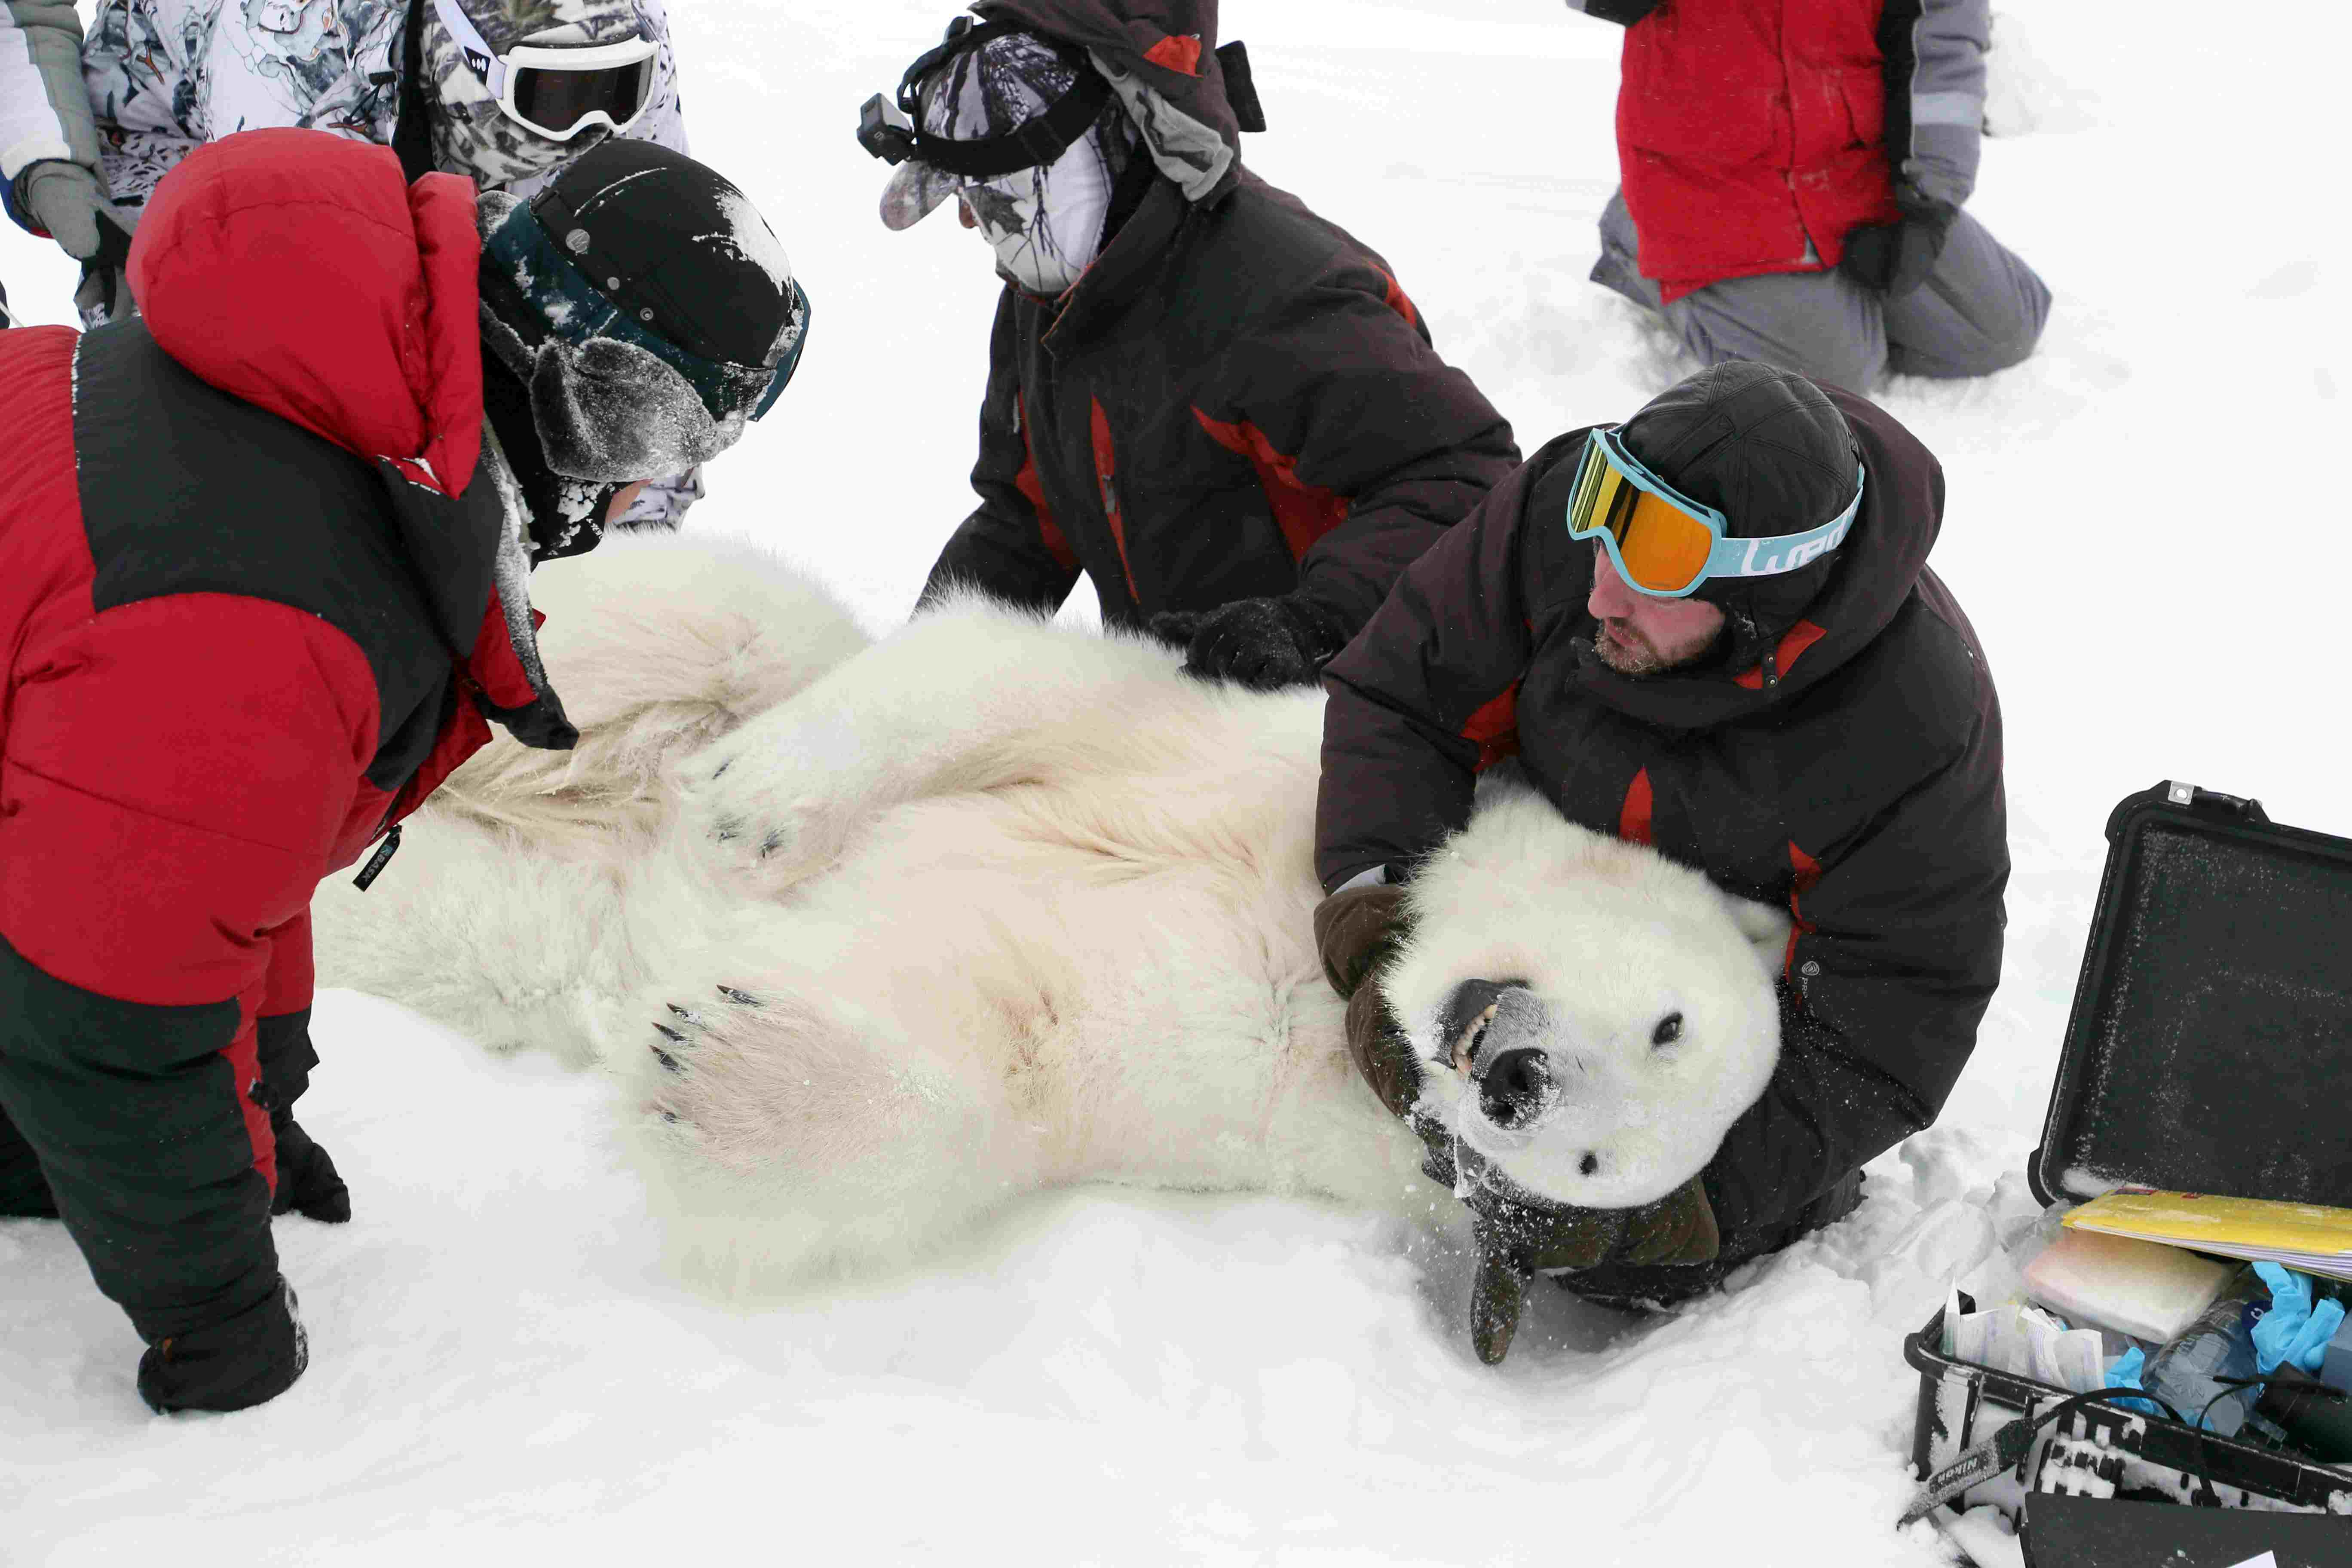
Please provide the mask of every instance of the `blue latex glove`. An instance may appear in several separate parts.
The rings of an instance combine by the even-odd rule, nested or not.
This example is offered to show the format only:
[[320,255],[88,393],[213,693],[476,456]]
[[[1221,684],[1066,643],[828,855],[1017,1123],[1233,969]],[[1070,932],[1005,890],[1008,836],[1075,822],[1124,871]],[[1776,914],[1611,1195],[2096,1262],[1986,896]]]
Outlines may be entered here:
[[[2146,1361],[2142,1348],[2135,1345],[2108,1365],[2105,1374],[2106,1384],[2110,1387],[2145,1388],[2141,1374]],[[2151,1415],[2162,1414],[2158,1406],[2147,1401],[2118,1398],[2113,1403]]]
[[2327,1347],[2346,1318],[2344,1303],[2331,1300],[2314,1303],[2311,1281],[2305,1276],[2271,1262],[2258,1262],[2252,1267],[2272,1293],[2272,1306],[2252,1330],[2258,1374],[2268,1376],[2284,1363],[2312,1375],[2319,1373]]

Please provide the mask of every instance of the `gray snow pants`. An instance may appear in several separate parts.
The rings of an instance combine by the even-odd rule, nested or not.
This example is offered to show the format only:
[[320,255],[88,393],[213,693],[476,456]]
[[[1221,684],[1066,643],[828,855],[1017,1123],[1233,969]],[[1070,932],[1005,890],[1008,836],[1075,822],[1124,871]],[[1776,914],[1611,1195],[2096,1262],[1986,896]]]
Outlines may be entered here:
[[1907,295],[1889,299],[1832,270],[1765,275],[1722,280],[1662,306],[1657,284],[1637,271],[1637,236],[1621,194],[1612,197],[1600,222],[1602,254],[1590,278],[1658,313],[1689,353],[1709,366],[1731,359],[1754,359],[1858,392],[1869,392],[1887,374],[1950,379],[1985,374],[2019,363],[2032,353],[2046,321],[2052,296],[2037,275],[1964,211],[1958,216],[1928,281]]

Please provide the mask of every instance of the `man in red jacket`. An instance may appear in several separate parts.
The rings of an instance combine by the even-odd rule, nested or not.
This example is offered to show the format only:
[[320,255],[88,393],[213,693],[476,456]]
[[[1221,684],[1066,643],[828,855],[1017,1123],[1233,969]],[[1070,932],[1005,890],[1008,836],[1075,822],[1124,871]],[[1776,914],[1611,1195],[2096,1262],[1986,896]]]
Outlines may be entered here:
[[577,739],[539,664],[527,590],[534,562],[587,548],[637,480],[717,455],[768,405],[795,360],[807,306],[764,225],[733,187],[686,156],[645,142],[612,142],[584,155],[528,205],[437,173],[408,184],[393,153],[302,130],[257,130],[195,150],[159,187],[128,258],[142,315],[83,334],[45,326],[0,335],[0,647],[9,650],[0,697],[0,1214],[60,1215],[97,1279],[147,1342],[137,1386],[157,1411],[241,1409],[281,1393],[303,1370],[306,1344],[269,1235],[273,1209],[347,1219],[343,1184],[289,1114],[311,1068],[309,900],[316,882],[383,840],[365,876],[383,868],[404,817],[501,723],[526,744],[562,749]]
[[2042,280],[1962,209],[1977,181],[1990,21],[1988,0],[1567,0],[1571,8],[1626,26],[1617,121],[1622,187],[1601,219],[1602,256],[1591,277],[1657,312],[1702,363],[1756,359],[1822,381],[1866,392],[1888,373],[1945,378],[1981,375],[2021,362],[2037,343],[2052,299]]

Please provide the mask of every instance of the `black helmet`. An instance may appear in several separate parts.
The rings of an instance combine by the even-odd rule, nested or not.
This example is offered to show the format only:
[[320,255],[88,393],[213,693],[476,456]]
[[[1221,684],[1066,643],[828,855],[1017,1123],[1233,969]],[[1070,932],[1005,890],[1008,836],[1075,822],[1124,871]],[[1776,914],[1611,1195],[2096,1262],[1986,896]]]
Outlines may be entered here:
[[772,229],[740,190],[696,160],[651,142],[610,139],[583,154],[527,204],[499,191],[480,195],[482,327],[487,349],[485,400],[495,428],[531,500],[535,526],[567,537],[540,539],[542,557],[589,547],[568,537],[578,522],[601,523],[596,496],[631,480],[678,474],[726,449],[772,405],[796,367],[809,321],[809,302]]

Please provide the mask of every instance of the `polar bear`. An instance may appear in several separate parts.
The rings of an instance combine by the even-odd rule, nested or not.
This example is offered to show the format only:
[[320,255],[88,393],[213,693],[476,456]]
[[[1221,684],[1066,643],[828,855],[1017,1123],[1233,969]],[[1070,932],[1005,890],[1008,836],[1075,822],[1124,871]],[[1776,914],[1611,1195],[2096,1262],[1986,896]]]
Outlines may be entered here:
[[[1157,643],[1055,625],[979,600],[957,600],[845,657],[853,637],[772,637],[777,668],[739,689],[790,693],[749,719],[675,668],[608,712],[583,709],[584,757],[570,769],[493,755],[462,774],[413,837],[442,845],[394,901],[340,895],[320,916],[322,976],[390,994],[499,1045],[546,1044],[625,1079],[628,1141],[688,1271],[723,1286],[772,1285],[919,1258],[1023,1192],[1078,1182],[1310,1195],[1441,1223],[1456,1208],[1421,1174],[1421,1144],[1358,1079],[1310,939],[1320,693],[1261,694],[1192,680]],[[1567,1205],[1633,1207],[1686,1182],[1763,1088],[1778,1052],[1773,974],[1787,937],[1785,916],[1721,893],[1696,872],[1568,823],[1531,792],[1500,784],[1411,882],[1413,936],[1380,982],[1424,1070],[1423,1106],[1529,1192]],[[586,694],[604,667],[641,674],[671,641],[740,648],[760,615],[710,637],[691,590],[572,658],[551,618],[546,651],[560,690]],[[656,577],[626,554],[603,569],[641,607]]]

